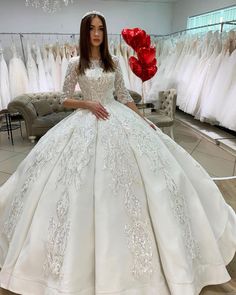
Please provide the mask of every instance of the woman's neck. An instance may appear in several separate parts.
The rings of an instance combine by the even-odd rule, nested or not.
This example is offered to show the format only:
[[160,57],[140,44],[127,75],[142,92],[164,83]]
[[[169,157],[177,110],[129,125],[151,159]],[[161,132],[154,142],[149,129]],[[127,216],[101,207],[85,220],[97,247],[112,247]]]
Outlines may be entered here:
[[90,58],[93,59],[100,59],[101,58],[100,49],[99,47],[92,47],[91,49]]

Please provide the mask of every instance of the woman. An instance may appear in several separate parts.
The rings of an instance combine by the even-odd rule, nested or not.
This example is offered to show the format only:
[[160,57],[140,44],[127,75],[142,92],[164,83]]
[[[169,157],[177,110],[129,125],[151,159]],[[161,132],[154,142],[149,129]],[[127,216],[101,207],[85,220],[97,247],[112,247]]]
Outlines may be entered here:
[[[203,286],[210,284],[220,284],[230,279],[225,267],[234,256],[236,245],[236,217],[232,209],[227,205],[210,177],[194,159],[173,141],[159,130],[153,130],[140,115],[125,87],[117,58],[109,55],[105,19],[100,12],[89,12],[82,19],[80,37],[80,58],[73,58],[69,65],[65,81],[63,100],[63,105],[77,110],[54,127],[41,139],[11,177],[0,189],[1,212],[0,261],[1,266],[0,281],[2,287],[24,295],[64,294],[83,295],[105,294],[136,295],[198,295]],[[71,97],[78,80],[83,94],[83,100],[75,100]],[[115,91],[118,101],[114,100],[113,89]]]

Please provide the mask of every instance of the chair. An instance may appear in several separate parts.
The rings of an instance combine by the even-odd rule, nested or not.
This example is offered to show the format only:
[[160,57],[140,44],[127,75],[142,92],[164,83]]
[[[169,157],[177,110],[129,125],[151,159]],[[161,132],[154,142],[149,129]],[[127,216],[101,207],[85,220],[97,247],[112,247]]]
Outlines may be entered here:
[[159,92],[159,105],[160,105],[159,109],[152,111],[152,113],[151,114],[146,116],[149,120],[153,122],[155,125],[163,130],[164,127],[170,127],[170,134],[172,139],[174,140],[173,127],[175,115],[176,105],[177,94],[175,89],[170,89],[168,90]]
[[[16,129],[20,128],[21,136],[23,138],[22,132],[21,121],[22,118],[20,114],[16,112],[11,114],[7,109],[4,109],[0,110],[0,132],[6,132],[7,130],[8,135],[8,139],[11,140],[12,145],[14,145],[13,136],[13,135],[12,131]],[[15,117],[14,121],[18,121],[18,123],[12,123],[12,119]],[[4,122],[4,118],[5,116],[5,120]]]

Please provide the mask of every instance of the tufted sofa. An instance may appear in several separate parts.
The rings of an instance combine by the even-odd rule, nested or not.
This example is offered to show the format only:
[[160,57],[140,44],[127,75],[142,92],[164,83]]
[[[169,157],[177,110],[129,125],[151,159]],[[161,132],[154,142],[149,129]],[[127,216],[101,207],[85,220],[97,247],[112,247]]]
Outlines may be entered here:
[[[55,125],[60,121],[73,112],[73,109],[66,108],[61,104],[60,100],[62,93],[60,92],[47,92],[43,93],[30,93],[21,95],[14,98],[8,105],[8,109],[10,113],[20,113],[25,121],[27,136],[33,143],[37,137],[39,137],[46,133],[49,129]],[[46,115],[41,115],[36,107],[37,102],[41,101],[41,109],[44,103],[46,107],[51,109]],[[137,103],[141,100],[141,96],[137,93],[133,91],[129,90],[130,94],[136,103]],[[82,95],[80,91],[75,91],[73,98],[78,99],[82,98]]]

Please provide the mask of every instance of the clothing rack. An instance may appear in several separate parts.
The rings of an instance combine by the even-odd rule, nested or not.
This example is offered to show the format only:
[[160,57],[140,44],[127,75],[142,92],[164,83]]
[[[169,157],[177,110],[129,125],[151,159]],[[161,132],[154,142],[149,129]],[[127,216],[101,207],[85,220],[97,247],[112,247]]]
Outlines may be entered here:
[[160,37],[164,37],[171,36],[182,33],[189,31],[203,28],[217,26],[215,25],[220,25],[221,27],[220,32],[223,32],[223,29],[224,25],[236,25],[236,20],[232,20],[232,21],[219,22],[219,23],[210,24],[196,27],[184,29],[184,30],[177,31],[172,33],[163,35],[159,35]]
[[[0,32],[0,36],[3,35],[19,36],[20,40],[21,47],[24,61],[26,62],[26,59],[23,41],[24,35],[31,35],[52,36],[69,36],[74,42],[77,35],[78,36],[81,34],[77,33],[64,33],[56,32],[58,33],[47,32],[49,33],[41,32],[23,32],[25,33],[19,32],[8,32],[10,33],[4,32]],[[186,32],[194,30],[208,27],[212,27],[217,25],[221,25],[220,32],[223,32],[223,29],[224,25],[236,25],[236,20],[230,20],[232,21],[228,21],[211,24],[195,27],[177,31],[169,34],[164,34],[160,35],[156,34],[148,34],[152,37],[159,38],[163,38],[172,36]],[[121,34],[117,33],[111,33],[107,35],[109,36],[119,36],[120,40],[120,44],[122,40],[122,38]],[[0,45],[1,43],[1,38],[0,40]]]
[[[4,32],[0,32],[0,46],[1,44],[1,35],[5,35],[18,36],[20,40],[21,48],[24,62],[26,63],[26,58],[24,46],[24,37],[25,35],[29,35],[48,36],[69,36],[75,43],[76,39],[76,35],[77,36],[81,35],[78,33],[64,33],[56,32],[58,33],[48,32],[49,33],[41,32],[8,32],[10,33]],[[115,33],[109,33],[108,36],[119,36],[120,40],[120,44],[121,42],[121,34]]]

